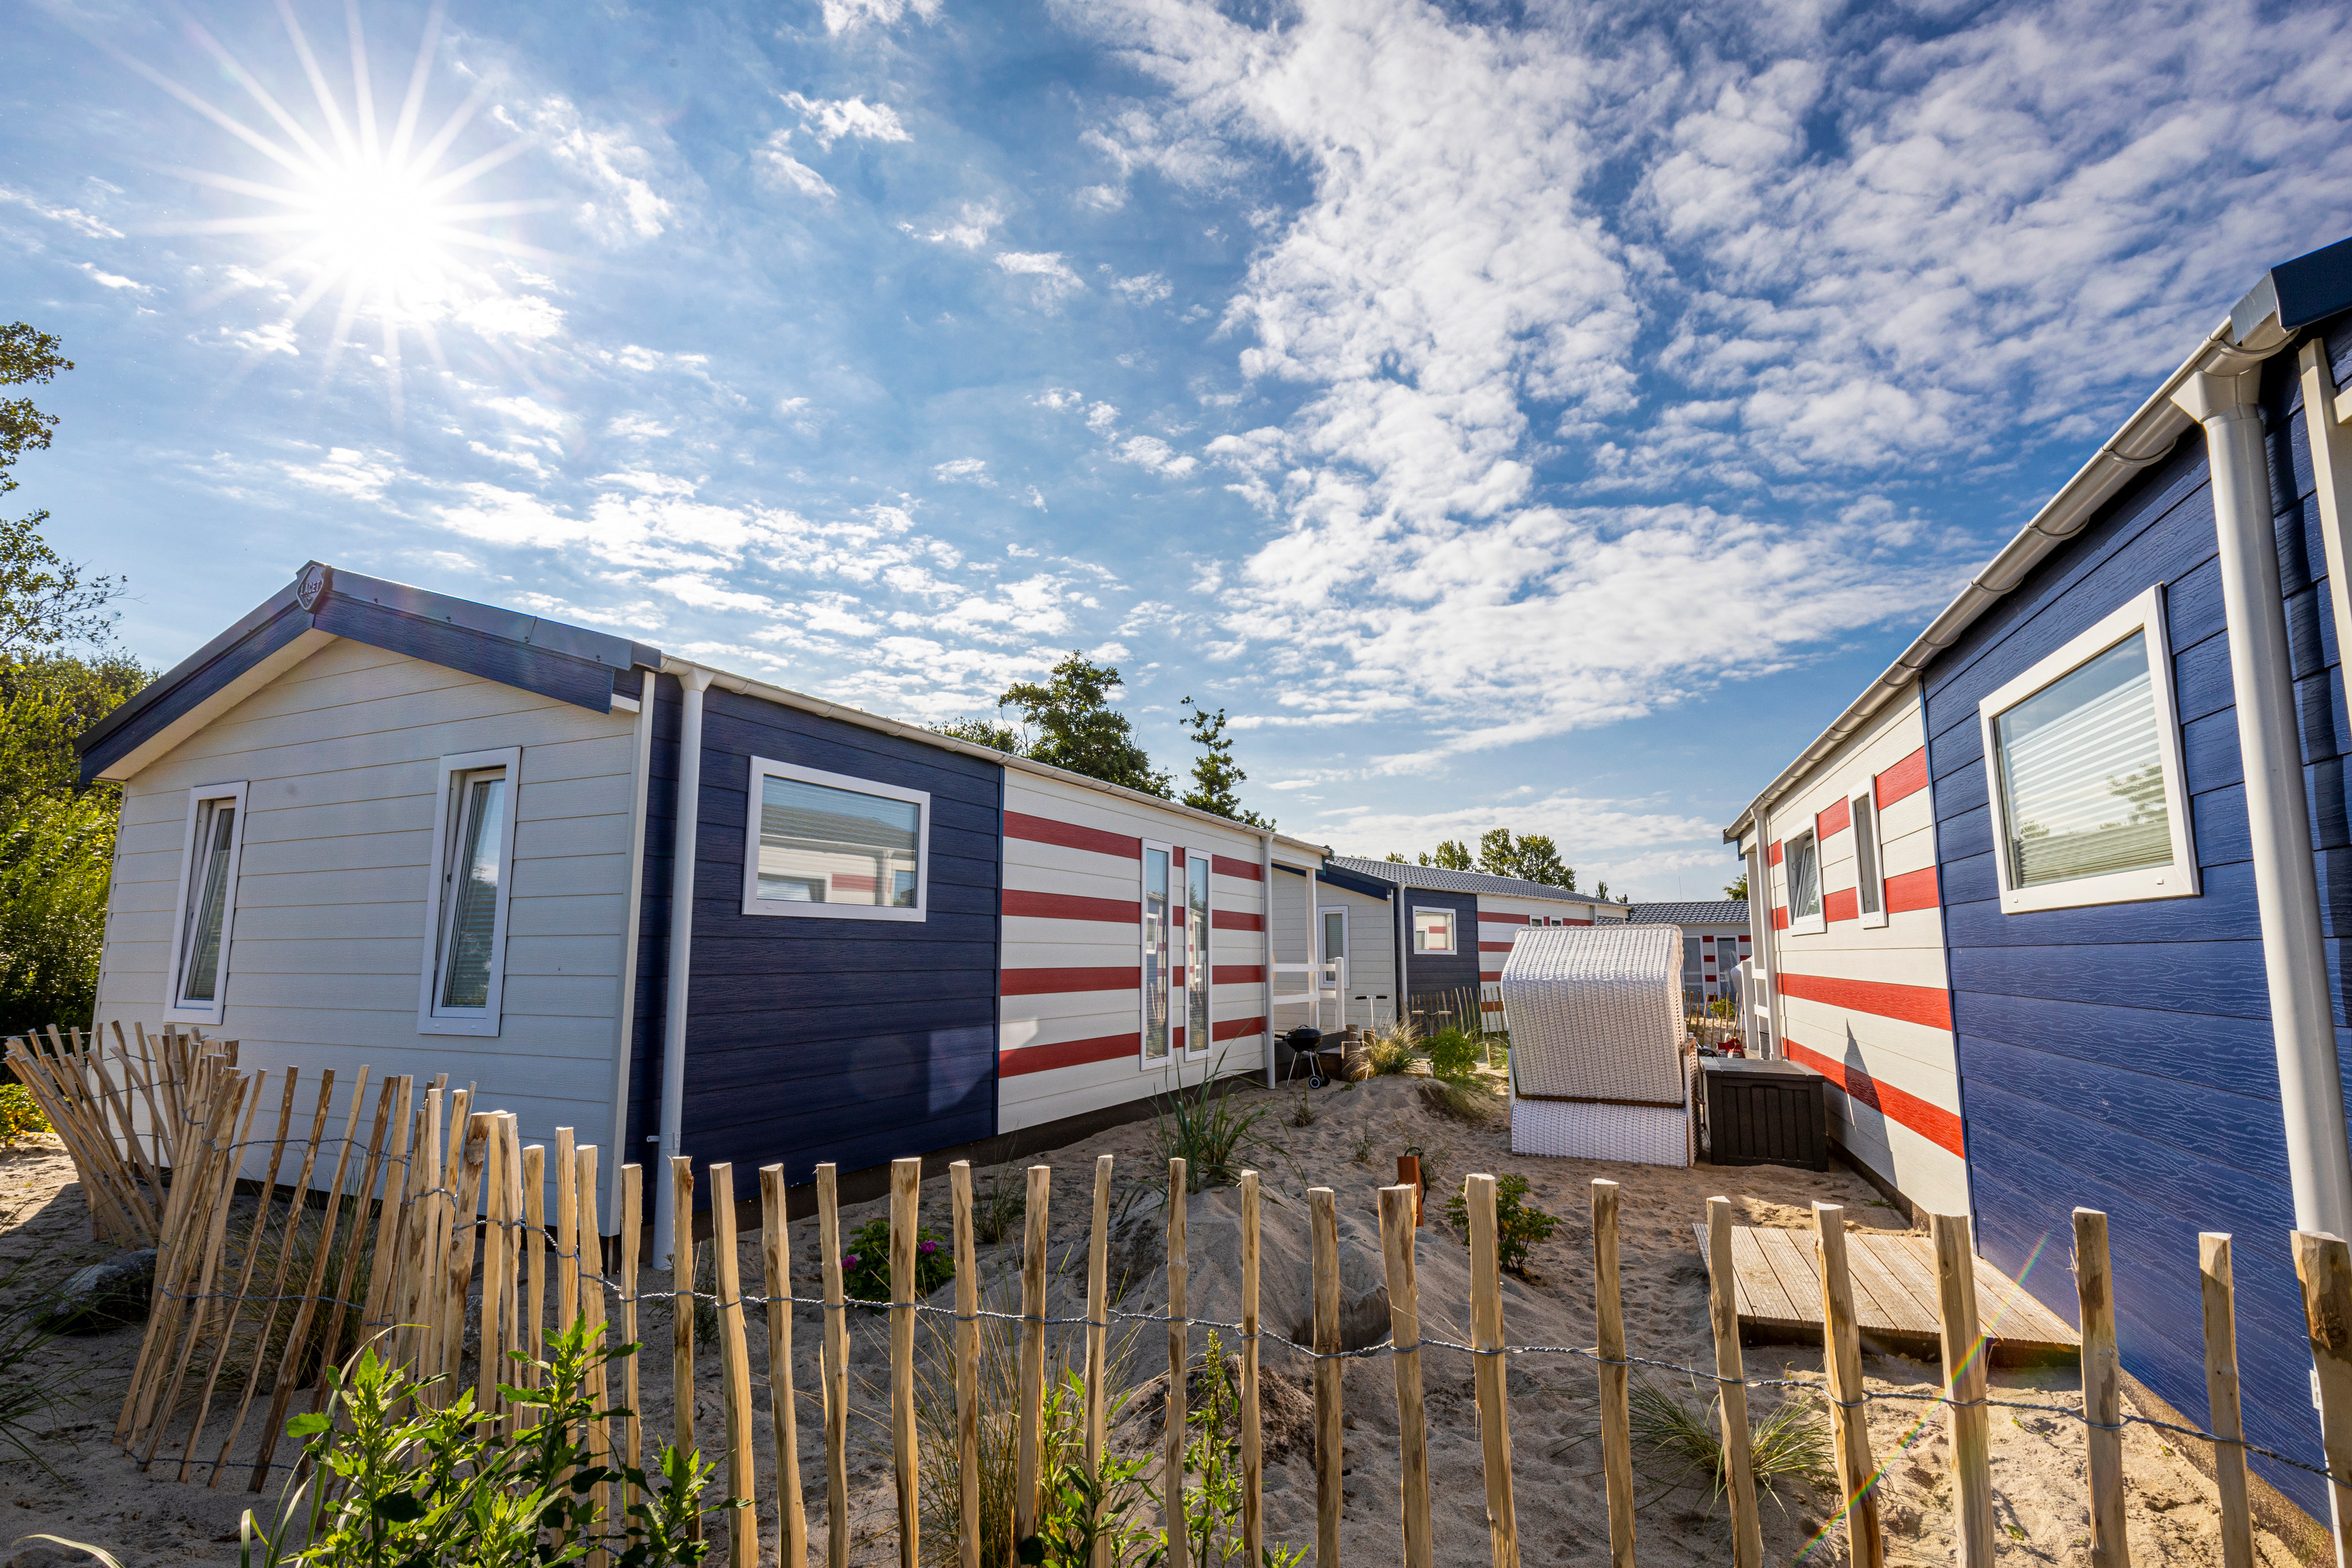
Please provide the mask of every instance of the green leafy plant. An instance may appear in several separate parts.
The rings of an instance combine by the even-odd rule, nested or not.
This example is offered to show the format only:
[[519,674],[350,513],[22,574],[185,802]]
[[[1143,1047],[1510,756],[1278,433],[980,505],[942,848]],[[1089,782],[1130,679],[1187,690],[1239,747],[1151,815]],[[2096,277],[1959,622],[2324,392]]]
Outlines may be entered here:
[[0,1081],[0,1149],[12,1149],[25,1140],[50,1132],[50,1125],[28,1089],[20,1081]]
[[[889,1222],[877,1216],[858,1228],[845,1241],[842,1263],[845,1294],[854,1301],[887,1301],[892,1300]],[[922,1300],[954,1279],[954,1260],[942,1237],[933,1228],[919,1226],[916,1232],[914,1296]]]
[[1431,1036],[1423,1045],[1422,1053],[1428,1061],[1433,1077],[1451,1082],[1463,1082],[1471,1079],[1485,1053],[1479,1040],[1457,1028],[1446,1027]]
[[[527,1413],[518,1435],[503,1436],[500,1417],[477,1409],[469,1389],[436,1409],[431,1386],[379,1360],[372,1344],[329,1375],[331,1397],[324,1410],[294,1417],[287,1431],[303,1439],[303,1459],[268,1531],[246,1513],[239,1568],[529,1568],[575,1562],[600,1551],[618,1568],[662,1568],[699,1563],[708,1551],[699,1500],[713,1471],[698,1453],[662,1452],[659,1488],[643,1470],[598,1463],[588,1438],[591,1422],[625,1418],[624,1408],[598,1408],[587,1391],[592,1369],[634,1353],[637,1347],[593,1344],[584,1322],[552,1338],[536,1390],[501,1385],[505,1395]],[[607,1510],[615,1483],[636,1500],[616,1515]]]
[[1438,1078],[1421,1086],[1420,1096],[1425,1107],[1439,1115],[1474,1126],[1492,1122],[1504,1110],[1498,1097],[1472,1079],[1454,1083]]
[[[1649,1501],[1704,1479],[1710,1488],[1710,1509],[1726,1486],[1722,1440],[1705,1415],[1644,1379],[1636,1379],[1629,1395],[1630,1432],[1635,1446],[1675,1469]],[[1823,1487],[1834,1484],[1831,1435],[1821,1413],[1810,1401],[1792,1400],[1777,1407],[1760,1425],[1750,1424],[1751,1469],[1755,1483],[1784,1509],[1778,1489],[1785,1482]],[[1691,1393],[1700,1394],[1694,1381]]]
[[1020,1231],[1025,1213],[1025,1175],[1010,1166],[999,1166],[992,1173],[985,1191],[975,1191],[972,1225],[976,1240],[982,1244],[997,1244]]
[[[1526,1266],[1533,1246],[1551,1237],[1562,1222],[1526,1202],[1528,1184],[1524,1176],[1507,1173],[1497,1178],[1496,1197],[1498,1264],[1503,1270],[1526,1279]],[[1465,1194],[1457,1191],[1448,1201],[1445,1211],[1448,1221],[1465,1242],[1468,1235],[1468,1209]]]
[[1421,1055],[1417,1031],[1410,1022],[1368,1032],[1364,1039],[1363,1058],[1370,1077],[1402,1076],[1412,1073]]
[[[1105,1454],[1090,1468],[1081,1450],[1067,1454],[1047,1489],[1034,1532],[1014,1544],[1014,1558],[1019,1563],[1045,1568],[1127,1568],[1157,1563],[1164,1554],[1164,1541],[1139,1515],[1139,1505],[1151,1496],[1141,1479],[1149,1461]],[[1083,1402],[1083,1386],[1075,1374],[1068,1374],[1055,1396],[1059,1403]]]
[[1213,1092],[1213,1087],[1222,1067],[1223,1058],[1192,1090],[1180,1089],[1155,1100],[1155,1147],[1160,1164],[1174,1158],[1185,1159],[1188,1193],[1238,1183],[1244,1150],[1267,1145],[1257,1129],[1269,1111],[1265,1105],[1239,1110],[1234,1094]]
[[[1239,1396],[1235,1377],[1216,1330],[1210,1330],[1200,1375],[1188,1377],[1187,1443],[1183,1467],[1188,1485],[1181,1500],[1181,1515],[1192,1562],[1207,1568],[1225,1568],[1237,1563],[1246,1568],[1294,1568],[1307,1556],[1304,1550],[1269,1542],[1264,1545],[1262,1564],[1249,1564],[1243,1550],[1242,1518],[1244,1480],[1240,1452]],[[1164,1516],[1176,1516],[1161,1499]]]

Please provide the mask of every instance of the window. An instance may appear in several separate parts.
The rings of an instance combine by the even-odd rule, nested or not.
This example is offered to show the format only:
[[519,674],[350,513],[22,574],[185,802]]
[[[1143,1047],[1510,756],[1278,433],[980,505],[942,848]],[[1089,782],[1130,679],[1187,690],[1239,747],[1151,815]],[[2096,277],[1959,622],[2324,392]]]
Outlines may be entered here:
[[1141,981],[1142,984],[1141,1022],[1142,1055],[1146,1064],[1167,1061],[1171,1054],[1170,986],[1172,963],[1170,895],[1171,852],[1168,847],[1146,845],[1142,851]]
[[1196,849],[1187,852],[1185,867],[1186,907],[1185,965],[1189,1007],[1185,1041],[1188,1056],[1206,1056],[1212,1045],[1212,985],[1213,975],[1210,919],[1213,858],[1209,852]]
[[246,787],[245,784],[198,786],[190,795],[170,966],[166,1020],[217,1024],[222,1020],[243,826]]
[[515,795],[520,771],[520,750],[509,749],[443,758],[436,813],[425,970],[417,1026],[420,1033],[496,1036],[499,1030],[504,952],[514,844]]
[[1454,910],[1415,907],[1412,911],[1413,926],[1413,952],[1417,953],[1451,954],[1456,952]]
[[1884,873],[1878,824],[1872,788],[1865,787],[1863,793],[1853,796],[1850,802],[1857,883],[1857,904],[1861,923],[1865,927],[1883,927],[1888,922],[1884,896]]
[[1984,700],[1979,710],[1996,842],[1995,863],[2003,910],[2008,913],[2197,895],[2199,885],[2184,788],[2162,596],[2158,584]]
[[748,915],[921,921],[926,919],[929,795],[924,792],[755,757],[751,760],[743,912]]
[[1814,831],[1809,828],[1788,840],[1784,847],[1784,874],[1790,919],[1789,931],[1793,934],[1818,932],[1824,929],[1821,883],[1819,848]]

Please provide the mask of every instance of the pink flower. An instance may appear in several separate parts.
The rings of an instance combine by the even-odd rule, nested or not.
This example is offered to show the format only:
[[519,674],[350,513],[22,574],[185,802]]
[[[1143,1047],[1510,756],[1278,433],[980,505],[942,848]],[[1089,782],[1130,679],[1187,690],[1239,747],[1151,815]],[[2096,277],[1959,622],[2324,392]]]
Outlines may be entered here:
[[841,1267],[845,1268],[854,1268],[858,1265],[859,1259],[858,1255],[845,1255],[841,1261]]
[[934,1241],[926,1240],[920,1243],[919,1250],[922,1253],[927,1255],[938,1251],[939,1244]]

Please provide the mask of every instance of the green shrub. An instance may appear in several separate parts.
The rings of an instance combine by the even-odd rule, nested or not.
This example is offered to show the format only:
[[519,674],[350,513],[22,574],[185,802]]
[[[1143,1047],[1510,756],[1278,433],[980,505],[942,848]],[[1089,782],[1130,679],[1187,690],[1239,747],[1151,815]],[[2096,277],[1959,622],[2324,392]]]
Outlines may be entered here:
[[[1630,1434],[1636,1446],[1667,1465],[1680,1467],[1659,1494],[1704,1480],[1711,1487],[1710,1502],[1720,1498],[1725,1485],[1725,1458],[1720,1437],[1703,1414],[1643,1378],[1635,1381],[1629,1397]],[[1831,1434],[1819,1410],[1807,1400],[1793,1400],[1778,1407],[1760,1425],[1750,1423],[1751,1473],[1755,1483],[1778,1502],[1780,1482],[1793,1481],[1822,1488],[1835,1485]],[[1705,1398],[1695,1382],[1691,1392]]]
[[23,1083],[10,1079],[0,1082],[0,1149],[11,1149],[26,1139],[47,1133],[52,1130],[36,1100]]
[[[1218,1332],[1210,1330],[1200,1376],[1187,1375],[1189,1440],[1184,1454],[1184,1468],[1190,1483],[1181,1500],[1181,1520],[1190,1545],[1189,1561],[1212,1568],[1241,1563],[1246,1568],[1296,1568],[1307,1555],[1306,1551],[1269,1542],[1263,1544],[1263,1564],[1249,1564],[1242,1551],[1243,1472],[1240,1450],[1239,1390]],[[1164,1517],[1172,1517],[1162,1500]]]
[[1429,1062],[1432,1074],[1438,1079],[1457,1082],[1470,1079],[1484,1058],[1484,1047],[1480,1041],[1458,1029],[1448,1027],[1430,1037],[1423,1047],[1423,1054]]
[[[1502,1270],[1525,1278],[1527,1263],[1533,1245],[1550,1238],[1562,1222],[1525,1202],[1528,1183],[1522,1175],[1504,1174],[1496,1179],[1496,1205],[1497,1260]],[[1466,1242],[1469,1224],[1465,1194],[1458,1191],[1447,1201],[1447,1219]]]
[[[890,1263],[890,1229],[888,1220],[878,1217],[859,1227],[845,1242],[842,1261],[845,1294],[852,1300],[886,1301],[892,1300]],[[953,1256],[938,1232],[928,1227],[919,1227],[916,1233],[914,1297],[919,1300],[954,1279]]]
[[1424,1106],[1437,1115],[1475,1126],[1489,1124],[1502,1115],[1503,1106],[1499,1098],[1472,1079],[1455,1082],[1435,1078],[1421,1086],[1421,1098]]
[[1417,1027],[1408,1021],[1368,1031],[1364,1037],[1364,1058],[1370,1076],[1400,1076],[1411,1073],[1421,1054]]
[[1246,1110],[1237,1110],[1233,1094],[1213,1089],[1218,1073],[1213,1068],[1191,1092],[1181,1089],[1156,1101],[1154,1135],[1156,1154],[1163,1172],[1168,1160],[1185,1159],[1187,1192],[1238,1183],[1245,1150],[1265,1143],[1257,1129],[1269,1110],[1264,1104]]

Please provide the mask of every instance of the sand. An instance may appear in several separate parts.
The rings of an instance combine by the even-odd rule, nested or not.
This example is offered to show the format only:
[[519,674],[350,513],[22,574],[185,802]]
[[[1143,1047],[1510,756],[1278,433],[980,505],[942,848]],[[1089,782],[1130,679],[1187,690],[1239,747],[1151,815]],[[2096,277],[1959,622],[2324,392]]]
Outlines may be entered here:
[[[1710,1194],[1731,1195],[1743,1224],[1810,1227],[1811,1201],[1841,1202],[1859,1226],[1902,1231],[1907,1220],[1855,1174],[1762,1167],[1685,1170],[1512,1156],[1501,1126],[1467,1126],[1430,1112],[1414,1080],[1391,1079],[1312,1092],[1313,1124],[1291,1125],[1301,1095],[1249,1091],[1240,1103],[1267,1109],[1252,1158],[1265,1180],[1263,1311],[1268,1331],[1307,1337],[1305,1189],[1322,1184],[1339,1194],[1346,1343],[1376,1344],[1387,1332],[1374,1194],[1405,1149],[1417,1146],[1444,1188],[1474,1170],[1526,1176],[1531,1202],[1564,1222],[1532,1255],[1529,1279],[1505,1279],[1506,1332],[1514,1344],[1591,1344],[1589,1183],[1603,1175],[1622,1184],[1621,1231],[1627,1334],[1634,1353],[1693,1368],[1712,1366],[1705,1268],[1690,1234]],[[217,1489],[173,1481],[175,1446],[146,1474],[109,1442],[138,1332],[124,1329],[58,1341],[57,1358],[83,1385],[37,1440],[56,1478],[12,1457],[0,1463],[0,1543],[39,1531],[103,1544],[129,1567],[235,1563],[237,1512],[258,1504],[235,1474]],[[1508,1376],[1522,1560],[1531,1564],[1605,1562],[1607,1537],[1591,1363],[1565,1354],[1517,1357]],[[1159,1311],[1165,1298],[1159,1158],[1150,1122],[1126,1125],[1035,1158],[1054,1169],[1055,1314],[1079,1314],[1094,1159],[1115,1156],[1113,1270],[1124,1311]],[[2082,1427],[2061,1416],[1996,1411],[1991,1442],[2001,1562],[2088,1563]],[[1882,1401],[1869,1411],[1891,1563],[1952,1561],[1949,1448],[1928,1406]],[[1351,1563],[1398,1561],[1400,1467],[1392,1361],[1379,1357],[1345,1363],[1347,1479],[1342,1552]],[[1434,1349],[1423,1353],[1437,1557],[1451,1568],[1489,1561],[1481,1459],[1467,1356]],[[2136,1426],[2125,1438],[2130,1547],[2137,1563],[2219,1563],[2214,1488],[2164,1436]],[[110,1250],[93,1242],[68,1161],[50,1144],[0,1156],[0,1263],[37,1258],[37,1278],[52,1280]],[[886,1334],[879,1315],[853,1313],[851,1561],[897,1561],[887,1448]],[[1727,1521],[1703,1485],[1675,1487],[1675,1467],[1637,1455],[1638,1555],[1645,1565],[1720,1564],[1729,1557]],[[1268,1539],[1310,1548],[1315,1535],[1312,1444],[1298,1440],[1307,1365],[1269,1344],[1264,1362],[1281,1419],[1265,1479]],[[1225,1320],[1238,1315],[1238,1205],[1231,1188],[1189,1198],[1192,1314]],[[1433,1213],[1418,1244],[1425,1333],[1467,1340],[1467,1252]],[[1811,1544],[1836,1500],[1806,1486],[1786,1487],[1761,1504],[1768,1563],[1844,1562],[1841,1535]],[[1154,1453],[1166,1366],[1164,1327],[1125,1323],[1124,1377],[1135,1394],[1113,1445]],[[804,1487],[820,1563],[824,1527],[816,1369],[820,1311],[793,1315]],[[671,1430],[669,1322],[666,1304],[649,1303],[641,1324],[642,1416],[651,1441]],[[765,1329],[751,1313],[763,1560],[772,1560],[776,1519],[766,1436]],[[2080,1408],[2074,1369],[1995,1370],[1994,1396]],[[1821,1382],[1820,1352],[1801,1346],[1750,1345],[1748,1374]],[[1933,1363],[1870,1352],[1864,1371],[1873,1390],[1933,1392]],[[1017,1223],[1003,1242],[981,1247],[981,1270],[1000,1303],[1011,1304],[1019,1268]],[[723,1435],[717,1359],[698,1356],[697,1432],[715,1450]],[[812,1219],[793,1225],[794,1285],[813,1295],[818,1258]],[[922,1221],[948,1230],[948,1184],[926,1183]],[[2280,1538],[2263,1532],[2257,1548],[2265,1564],[2297,1561]],[[880,1200],[844,1210],[844,1231],[887,1211]],[[761,1278],[756,1233],[740,1251],[747,1289]],[[1698,1411],[1705,1395],[1664,1374],[1648,1374]],[[1801,1391],[1752,1395],[1758,1422]]]

